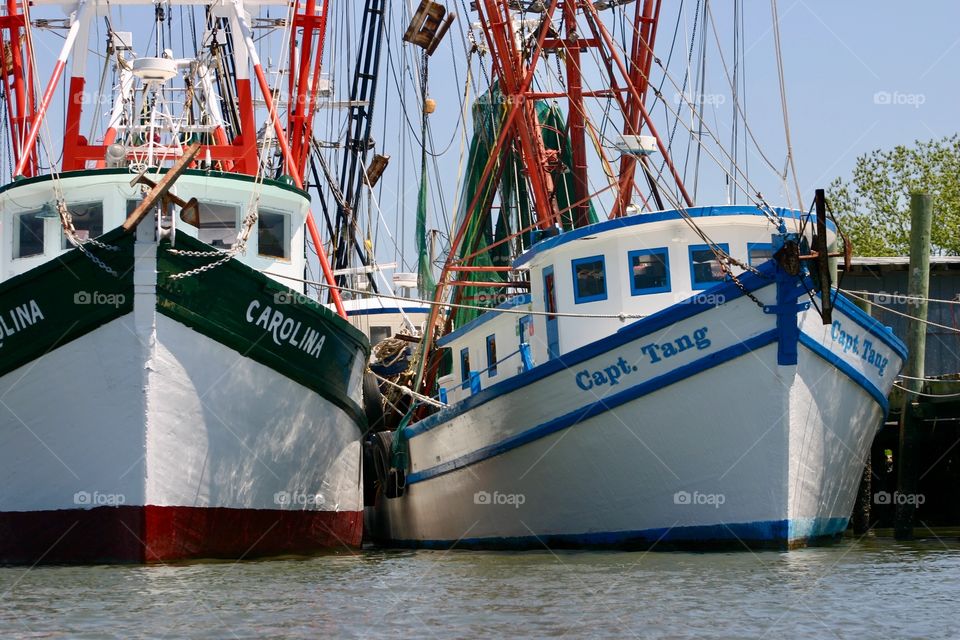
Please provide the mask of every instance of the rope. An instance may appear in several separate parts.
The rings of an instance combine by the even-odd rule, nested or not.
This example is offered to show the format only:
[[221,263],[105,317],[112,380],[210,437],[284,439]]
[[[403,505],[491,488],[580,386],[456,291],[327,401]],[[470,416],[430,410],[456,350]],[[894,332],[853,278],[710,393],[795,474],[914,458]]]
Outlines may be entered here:
[[[910,295],[903,296],[899,294],[893,294],[881,292],[876,292],[853,290],[843,290],[844,293],[858,294],[865,296],[880,297],[897,298],[897,303],[908,304],[919,302],[928,302],[956,305],[960,305],[960,300],[952,300],[925,298],[920,296]],[[877,306],[885,306],[881,304]]]
[[373,352],[376,357],[378,362],[383,364],[385,367],[389,367],[397,363],[404,353],[407,347],[408,342],[395,338],[389,338],[377,344],[373,349]]
[[909,389],[898,384],[894,383],[894,387],[917,396],[923,397],[934,398],[943,398],[960,397],[960,392],[949,394],[929,394],[916,391]]
[[904,374],[900,374],[898,378],[928,382],[953,382],[955,383],[960,382],[960,379],[954,378],[925,378],[909,376]]
[[[759,190],[753,185],[744,171],[740,169],[736,162],[704,119],[703,115],[689,98],[683,94],[680,86],[648,44],[644,43],[648,55],[652,56],[653,63],[657,65],[683,100],[684,106],[688,107],[702,129],[716,145],[718,149],[735,170],[732,174],[703,141],[702,136],[693,130],[693,125],[688,125],[681,116],[679,109],[675,109],[669,105],[668,101],[662,99],[661,89],[654,90],[654,94],[670,114],[683,124],[684,128],[697,140],[697,148],[707,153],[719,168],[753,203],[774,224],[778,226],[782,221],[780,216],[776,215]],[[621,55],[628,56],[622,47],[618,47]],[[630,22],[633,31],[637,32],[637,27]],[[645,78],[652,88],[652,83],[649,77]],[[743,178],[743,184],[738,179],[737,174]],[[618,10],[622,13],[624,9],[621,5]],[[658,170],[662,181],[662,170]]]
[[795,165],[792,146],[784,75],[779,24],[779,14],[776,0],[771,0],[772,22],[772,28],[773,32],[781,102],[786,146],[787,162],[790,168],[795,186],[797,190],[798,203],[802,203],[803,199],[798,180]]
[[[909,314],[898,311],[883,305],[875,305],[879,306],[887,312],[907,318],[911,320],[920,322],[927,325],[932,326],[956,333],[960,333],[960,330],[950,326],[944,325],[927,320],[917,318]],[[874,304],[867,299],[854,294],[848,291],[844,290],[843,293],[867,303]]]
[[414,399],[429,405],[440,408],[446,408],[448,405],[432,398],[413,391],[407,387],[396,383],[380,376],[368,369],[369,372],[373,374],[376,379],[399,390],[405,395],[407,395]]
[[[377,298],[409,302],[424,305],[465,309],[472,309],[484,311],[495,311],[499,313],[556,317],[595,318],[615,318],[624,321],[628,319],[640,319],[648,316],[641,314],[598,314],[559,312],[555,313],[521,309],[502,309],[459,303],[452,303],[438,302],[417,298],[383,294],[377,294]],[[316,286],[329,288],[329,284],[319,281],[307,280],[273,272],[263,271],[265,275],[286,279]],[[368,295],[369,291],[362,290],[345,287],[337,287],[342,291],[358,294]]]

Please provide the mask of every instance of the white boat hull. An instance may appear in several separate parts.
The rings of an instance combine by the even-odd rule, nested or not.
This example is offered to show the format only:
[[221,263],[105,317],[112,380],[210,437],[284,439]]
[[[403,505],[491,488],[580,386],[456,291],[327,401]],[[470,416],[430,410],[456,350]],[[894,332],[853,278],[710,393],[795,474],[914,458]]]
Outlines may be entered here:
[[[195,558],[246,558],[359,546],[362,535],[362,486],[359,438],[361,426],[346,397],[319,393],[299,380],[295,362],[287,370],[264,363],[266,356],[228,346],[237,335],[211,315],[204,330],[173,318],[174,312],[189,320],[185,295],[158,299],[157,244],[137,243],[131,305],[112,311],[113,318],[0,375],[0,562],[163,562]],[[226,317],[239,316],[252,305],[244,292],[236,302],[226,295],[215,301]],[[258,291],[265,278],[244,284],[246,271],[237,266],[222,275],[237,290]],[[55,302],[40,300],[46,316],[33,327],[39,336]],[[345,352],[363,364],[364,348],[358,343]],[[274,336],[253,326],[251,335],[263,334],[261,344]],[[337,376],[360,378],[338,366]],[[91,313],[90,304],[74,309],[78,314]],[[82,257],[73,267],[89,267]],[[293,318],[295,311],[288,306],[283,312]],[[273,294],[261,294],[262,306]],[[16,348],[16,334],[6,346]],[[312,319],[320,328],[323,314]]]
[[[611,336],[491,388],[408,429],[410,466],[404,496],[394,499],[380,497],[374,517],[377,535],[395,544],[434,547],[650,546],[658,545],[792,547],[839,535],[846,527],[869,446],[885,412],[885,398],[904,357],[898,341],[847,303],[835,312],[836,325],[824,327],[815,311],[792,312],[794,332],[778,321],[776,285],[766,285],[753,293],[772,313],[759,313],[753,301],[742,296],[719,306],[699,305],[691,312],[678,305]],[[882,369],[851,349],[844,354],[839,329],[855,333],[888,362]],[[670,357],[653,361],[650,344],[664,344],[698,335],[705,339]],[[789,343],[797,350],[794,364],[780,364],[791,359]],[[795,307],[799,291],[791,292],[787,302]]]

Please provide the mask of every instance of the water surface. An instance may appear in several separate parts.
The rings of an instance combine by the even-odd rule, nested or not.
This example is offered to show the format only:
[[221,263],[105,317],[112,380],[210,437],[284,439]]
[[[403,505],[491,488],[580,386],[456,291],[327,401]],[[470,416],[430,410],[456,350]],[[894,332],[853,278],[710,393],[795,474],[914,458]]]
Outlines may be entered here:
[[786,553],[570,552],[366,551],[303,559],[140,567],[0,567],[0,638],[121,638],[530,637],[663,637],[960,638],[960,540],[955,536],[902,543],[878,537]]

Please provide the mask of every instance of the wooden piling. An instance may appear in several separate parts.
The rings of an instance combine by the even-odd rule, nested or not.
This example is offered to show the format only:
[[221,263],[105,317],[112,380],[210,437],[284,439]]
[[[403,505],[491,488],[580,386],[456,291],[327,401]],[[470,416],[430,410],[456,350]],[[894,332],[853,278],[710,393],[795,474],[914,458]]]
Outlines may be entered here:
[[932,215],[932,197],[926,194],[911,193],[910,261],[908,283],[908,310],[912,318],[908,323],[907,335],[908,357],[903,373],[905,392],[900,424],[898,460],[898,488],[894,496],[896,511],[894,533],[897,540],[909,540],[913,538],[913,530],[917,490],[916,443],[918,417],[916,393],[922,391],[925,365],[926,322],[928,305]]
[[[872,466],[872,451],[868,451],[865,462],[852,516],[853,531],[856,536],[864,535],[871,529],[871,511],[873,499],[872,482],[873,471]],[[872,316],[872,303],[867,299],[856,298],[852,301],[867,314]],[[881,429],[883,420],[881,417]]]

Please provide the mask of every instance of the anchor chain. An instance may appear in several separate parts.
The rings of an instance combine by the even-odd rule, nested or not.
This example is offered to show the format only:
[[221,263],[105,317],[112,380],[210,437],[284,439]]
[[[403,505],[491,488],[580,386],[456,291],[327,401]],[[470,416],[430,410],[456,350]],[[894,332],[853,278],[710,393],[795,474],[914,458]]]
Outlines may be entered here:
[[77,237],[75,228],[72,221],[72,216],[66,206],[65,202],[62,199],[57,201],[57,209],[65,235],[67,236],[68,241],[97,266],[114,277],[120,277],[117,272],[88,250],[86,245],[91,245],[109,251],[120,251],[119,247],[101,242],[95,239],[89,239],[86,241],[82,241]]
[[226,251],[199,251],[167,249],[168,252],[174,255],[199,258],[220,257],[214,262],[183,272],[169,276],[171,280],[180,280],[212,270],[228,262],[235,256],[244,252],[251,232],[258,219],[258,211],[257,204],[255,201],[248,211],[236,243]]

